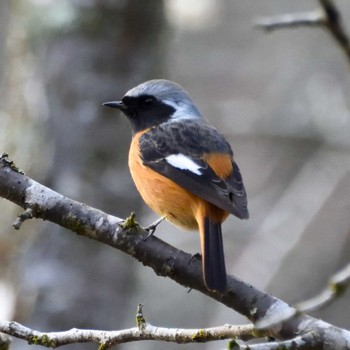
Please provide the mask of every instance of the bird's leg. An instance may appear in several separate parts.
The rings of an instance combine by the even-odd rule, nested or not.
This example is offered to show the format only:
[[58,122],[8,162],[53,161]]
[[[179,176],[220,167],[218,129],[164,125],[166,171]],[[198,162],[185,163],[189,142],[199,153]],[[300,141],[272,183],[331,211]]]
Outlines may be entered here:
[[191,260],[197,259],[197,258],[201,260],[202,258],[202,257],[201,253],[195,253],[195,255],[194,253],[188,261],[187,263],[188,265],[193,261]]
[[151,236],[153,235],[157,227],[161,222],[165,220],[166,217],[160,217],[150,225],[144,229],[148,232],[148,234],[144,240],[146,240]]

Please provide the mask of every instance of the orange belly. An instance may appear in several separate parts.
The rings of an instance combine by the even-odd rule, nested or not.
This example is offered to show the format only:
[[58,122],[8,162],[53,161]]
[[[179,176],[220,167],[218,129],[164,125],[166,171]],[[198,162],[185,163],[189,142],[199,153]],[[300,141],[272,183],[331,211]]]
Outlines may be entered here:
[[136,186],[143,199],[158,215],[163,216],[172,223],[183,228],[193,230],[198,228],[198,219],[208,215],[213,218],[216,222],[221,222],[227,217],[228,213],[203,200],[203,199],[189,192],[178,185],[171,180],[161,175],[149,168],[143,165],[140,158],[139,149],[139,138],[143,133],[139,133],[134,136],[131,145],[129,155],[129,165],[132,176]]

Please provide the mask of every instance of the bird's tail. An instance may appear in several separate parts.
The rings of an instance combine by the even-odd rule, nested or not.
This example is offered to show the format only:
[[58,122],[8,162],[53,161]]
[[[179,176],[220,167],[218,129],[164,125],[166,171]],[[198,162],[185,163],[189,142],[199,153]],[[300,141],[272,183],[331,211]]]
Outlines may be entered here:
[[202,259],[204,282],[209,290],[215,290],[219,292],[224,293],[226,289],[226,272],[223,245],[221,223],[215,223],[207,217],[204,217],[204,221],[203,225],[200,225],[200,231],[202,247]]

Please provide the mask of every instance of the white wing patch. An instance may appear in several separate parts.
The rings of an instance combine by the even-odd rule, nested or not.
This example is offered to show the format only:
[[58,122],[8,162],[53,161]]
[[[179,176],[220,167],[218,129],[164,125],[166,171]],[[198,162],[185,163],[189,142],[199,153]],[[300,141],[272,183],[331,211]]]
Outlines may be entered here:
[[202,175],[201,170],[200,172],[201,166],[196,163],[190,158],[182,154],[174,154],[166,157],[165,160],[172,166],[182,170],[187,170],[197,175]]

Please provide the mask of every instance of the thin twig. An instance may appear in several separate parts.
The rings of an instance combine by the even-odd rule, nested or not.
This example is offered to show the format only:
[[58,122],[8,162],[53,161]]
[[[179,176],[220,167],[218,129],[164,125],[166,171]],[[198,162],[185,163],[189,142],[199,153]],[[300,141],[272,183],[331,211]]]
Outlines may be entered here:
[[350,282],[350,263],[341,270],[334,275],[329,279],[328,286],[321,293],[314,297],[308,300],[302,302],[296,305],[297,309],[304,312],[310,312],[322,309],[326,307],[332,303],[340,296],[346,291],[349,286]]
[[19,230],[21,226],[26,220],[34,218],[33,217],[33,209],[31,208],[27,208],[25,211],[18,216],[12,225],[16,230]]
[[274,313],[270,315],[265,316],[262,320],[256,323],[255,325],[258,330],[262,329],[266,329],[285,322],[302,313],[308,313],[320,310],[325,308],[331,304],[336,300],[342,295],[343,295],[348,288],[350,284],[350,263],[341,270],[335,274],[329,279],[327,287],[321,292],[317,295],[305,301],[299,303],[295,305],[295,308],[290,309],[290,314],[286,313],[283,315],[279,315]]
[[276,341],[261,343],[245,345],[246,344],[240,345],[236,341],[230,349],[241,350],[278,350],[282,349],[287,350],[296,350],[294,349],[303,350],[310,350],[314,349],[317,350],[321,348],[322,344],[319,337],[315,336],[316,335],[311,332],[301,336],[297,336],[291,339],[283,341]]
[[150,340],[154,340],[178,343],[178,344],[202,342],[212,341],[235,338],[248,340],[254,338],[254,325],[248,325],[237,326],[225,325],[218,327],[199,329],[191,329],[169,328],[157,327],[145,322],[142,328],[136,327],[115,331],[78,329],[74,328],[66,331],[56,332],[42,332],[28,328],[16,322],[0,321],[0,331],[27,341],[30,344],[54,348],[69,344],[80,343],[95,343],[101,345],[105,348],[115,345],[133,341]]
[[266,17],[262,18],[257,21],[256,26],[262,28],[267,31],[271,31],[286,28],[296,28],[301,26],[305,26],[316,27],[323,26],[325,23],[325,17],[323,12],[319,11],[313,11],[315,12],[310,12],[290,14],[285,14],[273,17]]
[[257,27],[262,28],[267,31],[271,31],[279,29],[295,28],[303,26],[312,27],[320,27],[326,29],[333,37],[347,57],[348,62],[350,65],[350,40],[343,23],[340,12],[335,4],[334,0],[318,0],[322,9],[309,12],[288,14],[271,17],[265,17],[258,20],[256,24]]

